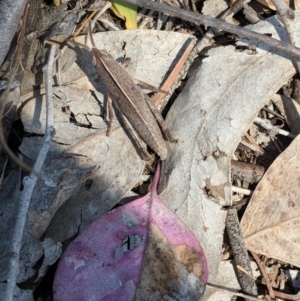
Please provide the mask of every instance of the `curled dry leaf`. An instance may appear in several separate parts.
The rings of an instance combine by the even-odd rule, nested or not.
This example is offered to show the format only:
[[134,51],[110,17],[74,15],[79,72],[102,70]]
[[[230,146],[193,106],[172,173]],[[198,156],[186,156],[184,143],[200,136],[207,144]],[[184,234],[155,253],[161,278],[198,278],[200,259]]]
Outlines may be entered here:
[[54,280],[54,301],[82,300],[118,300],[122,301],[129,300],[199,300],[204,291],[208,275],[206,259],[201,247],[195,236],[164,204],[157,196],[157,186],[160,170],[158,166],[154,179],[152,189],[146,196],[120,207],[104,215],[95,221],[80,234],[69,246],[61,258]]
[[288,148],[277,158],[268,170],[256,188],[241,221],[241,228],[244,235],[246,247],[254,252],[278,259],[296,266],[300,267],[300,261],[298,252],[300,245],[299,231],[300,229],[300,201],[299,203],[300,193],[299,179],[300,171],[300,136],[298,135]]
[[[244,46],[256,44],[256,55],[247,49],[241,50],[231,46],[215,48],[209,51],[201,66],[189,80],[183,91],[176,100],[168,114],[166,119],[168,127],[179,140],[177,145],[168,145],[170,157],[166,160],[163,168],[161,185],[164,189],[161,195],[167,204],[190,228],[201,242],[208,260],[211,282],[216,279],[220,258],[224,227],[225,213],[222,209],[222,205],[231,205],[231,188],[230,167],[231,157],[242,136],[247,130],[259,111],[295,72],[292,62],[285,54],[278,52],[267,46],[253,41],[243,41]],[[277,18],[272,18],[249,27],[251,29],[266,34],[270,34],[277,39],[279,34],[282,41],[287,39],[284,27],[279,22]],[[299,20],[299,11],[295,17]],[[298,20],[296,27],[300,25]]]

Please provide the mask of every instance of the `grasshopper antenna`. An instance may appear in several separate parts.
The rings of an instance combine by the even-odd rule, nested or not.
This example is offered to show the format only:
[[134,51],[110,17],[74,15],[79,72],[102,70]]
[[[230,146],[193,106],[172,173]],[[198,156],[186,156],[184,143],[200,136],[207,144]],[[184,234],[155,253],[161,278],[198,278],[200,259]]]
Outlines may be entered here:
[[89,22],[89,35],[91,42],[93,48],[97,48],[96,47],[92,34],[91,22]]

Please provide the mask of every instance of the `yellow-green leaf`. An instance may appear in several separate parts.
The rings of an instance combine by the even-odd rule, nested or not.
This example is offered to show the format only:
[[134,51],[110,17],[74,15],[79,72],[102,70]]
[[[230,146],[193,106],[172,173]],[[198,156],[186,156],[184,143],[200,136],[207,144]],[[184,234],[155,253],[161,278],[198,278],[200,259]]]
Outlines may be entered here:
[[119,17],[125,20],[125,25],[127,29],[136,29],[137,27],[137,6],[134,5],[129,3],[126,3],[121,0],[112,0],[113,5],[111,7],[112,11]]
[[60,4],[60,0],[53,0],[53,3],[56,5],[54,6],[59,6]]

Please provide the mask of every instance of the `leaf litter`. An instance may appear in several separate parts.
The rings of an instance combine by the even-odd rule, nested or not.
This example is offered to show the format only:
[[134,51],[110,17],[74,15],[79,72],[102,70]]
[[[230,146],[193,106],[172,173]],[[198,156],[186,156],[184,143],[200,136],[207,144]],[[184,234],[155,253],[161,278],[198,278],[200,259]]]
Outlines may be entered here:
[[[230,170],[231,157],[242,136],[250,126],[257,113],[288,80],[295,72],[293,65],[286,55],[251,41],[244,41],[239,44],[245,46],[245,50],[238,52],[234,46],[220,47],[209,51],[201,66],[191,78],[183,91],[177,99],[168,114],[167,121],[174,134],[179,138],[179,145],[170,146],[171,155],[164,164],[162,174],[161,195],[169,208],[186,223],[202,245],[207,258],[210,281],[225,287],[230,283],[231,288],[238,289],[237,280],[230,271],[232,266],[231,262],[220,261],[226,212],[222,210],[224,206],[232,205]],[[114,206],[126,191],[130,190],[140,175],[144,166],[140,164],[137,169],[138,156],[134,157],[132,161],[126,161],[129,153],[131,157],[135,152],[122,129],[116,124],[112,137],[106,138],[104,129],[96,132],[91,128],[79,128],[85,124],[98,124],[95,119],[101,117],[102,111],[90,115],[84,108],[78,110],[76,103],[71,112],[76,122],[72,124],[77,136],[70,132],[63,133],[68,140],[60,140],[58,145],[52,145],[52,154],[78,155],[89,149],[89,160],[79,181],[67,192],[55,192],[61,199],[53,210],[51,199],[46,211],[43,206],[37,208],[45,214],[36,214],[35,209],[28,214],[34,226],[30,229],[36,237],[40,237],[46,232],[45,236],[61,242],[73,236],[86,227],[97,217],[104,214]],[[267,230],[256,228],[249,238],[245,234],[245,242],[248,247],[261,254],[278,259],[297,266],[297,260],[282,251],[287,245],[293,249],[297,243],[297,239],[281,244],[275,236],[275,241],[270,241],[273,247],[267,248],[259,233],[270,234],[277,227],[276,220],[270,218]],[[268,186],[275,196],[279,195],[279,187],[291,194],[290,199],[296,199],[295,190],[284,181],[279,185],[270,178],[269,171],[272,177],[278,173],[277,166],[283,166],[279,175],[285,180],[284,175],[290,175],[289,171],[283,168],[291,159],[297,160],[296,139],[291,145],[273,164],[258,187]],[[272,17],[249,28],[274,36],[280,35],[281,40],[286,40],[284,29],[276,17]],[[93,90],[96,85],[101,89],[92,70],[90,73],[82,72],[75,84],[79,95],[87,94],[86,87]],[[265,211],[260,212],[260,205],[253,215],[251,208],[262,197],[257,187],[242,221],[242,229],[255,225],[244,219],[252,220],[258,211],[261,215],[261,219],[265,219]],[[292,210],[280,205],[275,209],[275,215],[286,218],[283,223],[292,234],[297,233],[295,223],[291,226],[289,222],[294,221]],[[44,121],[39,119],[35,120],[31,109],[22,118],[32,133],[41,134]],[[208,288],[202,300],[224,300],[230,298],[230,294],[217,289]],[[59,87],[63,93],[57,92],[60,96],[65,93],[67,102],[58,105],[60,117],[67,117],[58,128],[65,122],[69,123],[70,115],[61,115],[60,108],[70,109],[69,93]],[[96,184],[87,189],[83,183],[86,175],[95,183],[103,183],[100,188]],[[39,251],[28,267],[31,268],[43,253],[39,245]],[[133,165],[135,172],[131,181],[127,181],[128,171]],[[92,95],[87,99],[95,99],[103,105],[103,98]],[[100,156],[104,153],[107,158],[115,157],[119,159],[109,162]],[[256,54],[250,49],[246,49],[250,45],[256,45]],[[128,152],[122,152],[126,142],[129,146]],[[294,162],[294,175],[297,175],[297,161]],[[63,180],[55,186],[63,188],[65,183]],[[107,179],[107,172],[113,172],[111,180]],[[290,119],[290,113],[285,109],[286,119]],[[77,76],[78,72],[71,70],[70,74]],[[30,137],[36,141],[40,141],[40,137]],[[69,192],[76,195],[64,203],[70,197]],[[99,172],[102,168],[106,168],[101,176]],[[37,109],[37,103],[34,98],[35,103],[32,107]],[[23,280],[31,276],[25,274]],[[75,70],[79,66],[74,62]],[[160,78],[155,86],[160,85]],[[34,160],[34,155],[27,152]],[[270,201],[267,205],[271,209]]]

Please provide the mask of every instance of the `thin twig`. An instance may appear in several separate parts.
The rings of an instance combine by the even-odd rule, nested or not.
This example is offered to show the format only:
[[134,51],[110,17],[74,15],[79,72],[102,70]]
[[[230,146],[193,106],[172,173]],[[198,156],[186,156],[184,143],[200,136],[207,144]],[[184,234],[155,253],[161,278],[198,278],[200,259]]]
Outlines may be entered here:
[[252,191],[248,189],[243,188],[234,186],[232,186],[232,192],[233,192],[249,196],[250,195],[252,195],[253,191]]
[[157,3],[153,1],[149,0],[123,0],[126,2],[131,3],[135,5],[140,6],[159,11],[193,22],[203,24],[207,26],[211,26],[227,32],[230,32],[244,38],[257,41],[278,49],[284,52],[295,56],[300,57],[300,48],[293,46],[262,34],[257,33],[248,29],[238,26],[229,24],[220,20],[207,16],[202,15],[164,4]]
[[230,18],[231,18],[238,12],[248,3],[251,1],[249,0],[236,0],[232,5],[225,13],[221,15],[220,19],[224,21],[229,17]]
[[153,16],[155,12],[153,10],[149,10],[151,11],[148,11],[147,15],[145,15],[143,21],[139,24],[138,28],[140,29],[144,29],[148,22],[153,19]]
[[112,2],[107,2],[107,4],[100,10],[98,12],[93,19],[91,23],[91,25],[92,31],[93,29],[95,25],[95,24],[100,16],[108,9],[112,6]]
[[108,20],[102,17],[99,17],[98,19],[102,24],[107,25],[105,26],[111,29],[111,30],[118,31],[121,29],[119,28],[112,22],[111,22]]
[[34,188],[38,178],[38,174],[40,173],[49,149],[49,144],[52,139],[54,130],[53,129],[53,114],[52,91],[52,67],[56,49],[54,43],[51,47],[47,66],[45,74],[46,94],[46,129],[43,144],[34,166],[34,172],[29,176],[24,178],[23,185],[24,183],[24,189],[22,193],[21,201],[17,219],[14,231],[12,249],[11,256],[9,262],[9,269],[7,281],[6,295],[5,300],[8,301],[13,301],[14,291],[16,285],[19,272],[19,262],[21,245],[30,202]]
[[87,27],[90,20],[96,15],[98,11],[93,11],[82,23],[78,29],[77,29],[73,35],[73,37],[74,37],[78,36],[81,32],[83,30]]
[[158,92],[154,95],[151,98],[157,107],[159,107],[164,98],[167,92],[168,94],[174,82],[178,76],[184,64],[188,58],[195,45],[194,41],[192,39],[188,45],[185,50],[183,54],[180,58],[178,62],[172,71],[169,76],[160,88],[160,89],[164,91],[165,92]]
[[275,295],[272,287],[268,276],[266,272],[265,267],[262,263],[262,262],[259,257],[255,252],[250,251],[254,259],[258,265],[264,278],[265,278],[266,283],[270,297],[273,299],[275,298]]
[[254,147],[254,149],[256,148],[259,152],[263,152],[263,151],[256,141],[255,141],[253,137],[246,132],[245,135],[245,136],[248,140]]

